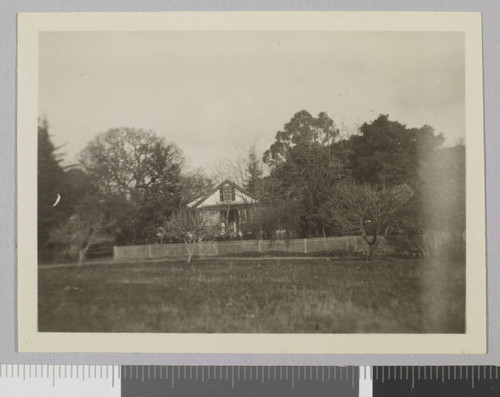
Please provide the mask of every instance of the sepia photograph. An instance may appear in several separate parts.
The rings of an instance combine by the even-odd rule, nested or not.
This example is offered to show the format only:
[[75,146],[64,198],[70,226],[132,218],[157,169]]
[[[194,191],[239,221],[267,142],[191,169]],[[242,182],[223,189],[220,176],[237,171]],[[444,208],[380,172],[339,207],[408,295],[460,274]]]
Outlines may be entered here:
[[[470,31],[455,29],[414,29],[354,28],[363,25],[362,18],[352,16],[354,29],[272,28],[124,29],[42,29],[36,32],[36,48],[29,72],[36,84],[29,129],[38,131],[30,152],[36,167],[30,201],[35,203],[33,271],[30,326],[37,335],[182,335],[249,335],[373,335],[417,335],[465,336],[486,324],[471,326],[472,309],[484,323],[484,280],[479,279],[484,272],[484,212],[483,174],[470,169],[473,163],[482,168],[482,126],[479,111],[471,118],[470,93],[482,93],[479,85],[470,90],[472,66],[480,64],[480,58],[469,62]],[[467,295],[477,295],[480,308],[471,305]],[[476,198],[483,198],[473,213],[470,206]],[[474,270],[479,282],[468,279]]]

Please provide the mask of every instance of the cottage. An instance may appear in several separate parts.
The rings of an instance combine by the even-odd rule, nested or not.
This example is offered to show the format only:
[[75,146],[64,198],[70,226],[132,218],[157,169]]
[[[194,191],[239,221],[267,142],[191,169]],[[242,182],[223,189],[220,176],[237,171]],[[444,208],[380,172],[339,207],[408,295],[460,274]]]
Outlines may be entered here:
[[207,193],[207,194],[192,201],[187,206],[200,212],[205,218],[207,227],[215,228],[235,236],[241,236],[251,230],[250,226],[252,222],[253,214],[257,201],[255,197],[241,187],[229,180],[224,181]]

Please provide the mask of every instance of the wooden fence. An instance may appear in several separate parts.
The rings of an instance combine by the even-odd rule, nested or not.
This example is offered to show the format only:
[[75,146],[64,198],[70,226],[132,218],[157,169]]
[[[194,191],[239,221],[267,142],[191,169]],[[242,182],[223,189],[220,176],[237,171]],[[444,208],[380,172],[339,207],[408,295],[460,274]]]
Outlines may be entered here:
[[[343,236],[341,237],[311,238],[303,239],[273,240],[208,241],[199,243],[195,255],[202,257],[225,256],[260,253],[272,254],[274,252],[294,254],[325,253],[353,254],[366,253],[370,250],[361,236]],[[150,244],[148,245],[124,246],[115,246],[113,250],[113,258],[117,260],[130,259],[179,258],[187,256],[187,250],[185,244]],[[444,248],[461,249],[465,242],[462,236],[454,236],[445,232],[429,231],[422,236],[422,249],[427,254],[437,253]],[[388,254],[397,252],[398,248],[385,240],[381,240],[377,252]]]
[[[273,240],[209,241],[199,243],[196,254],[201,257],[241,255],[242,254],[284,252],[292,254],[302,254],[322,252],[359,253],[368,252],[368,246],[361,236],[344,236],[342,237],[312,238],[304,239]],[[157,258],[168,257],[175,258],[187,256],[187,252],[185,244],[152,244],[148,245],[126,246],[114,246],[113,259],[142,258]],[[389,253],[395,249],[383,239],[378,248],[379,252]]]

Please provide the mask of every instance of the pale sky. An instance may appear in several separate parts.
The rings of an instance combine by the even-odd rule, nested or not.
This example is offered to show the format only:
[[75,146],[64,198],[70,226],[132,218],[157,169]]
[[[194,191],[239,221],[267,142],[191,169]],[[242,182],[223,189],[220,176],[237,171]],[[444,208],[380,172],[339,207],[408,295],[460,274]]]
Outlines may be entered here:
[[325,110],[335,122],[350,131],[363,122],[370,122],[381,113],[410,127],[419,127],[427,123],[444,134],[450,146],[465,138],[465,76],[464,37],[462,33],[424,32],[104,32],[45,32],[40,34],[39,95],[39,116],[47,118],[54,143],[58,146],[66,144],[63,150],[67,162],[74,162],[77,153],[97,134],[116,127],[134,127],[152,130],[182,148],[190,168],[201,167],[210,169],[218,160],[219,156],[230,156],[233,147],[257,142],[260,147],[268,147],[277,132],[296,112],[305,109],[315,116]]

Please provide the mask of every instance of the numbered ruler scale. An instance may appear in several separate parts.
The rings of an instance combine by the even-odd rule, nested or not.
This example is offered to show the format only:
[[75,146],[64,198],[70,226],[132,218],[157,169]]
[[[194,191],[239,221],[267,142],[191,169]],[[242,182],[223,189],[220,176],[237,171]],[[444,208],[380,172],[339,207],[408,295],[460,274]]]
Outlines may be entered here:
[[286,366],[129,366],[95,365],[11,365],[1,364],[0,369],[0,396],[48,396],[55,397],[68,395],[106,397],[207,396],[312,396],[371,397],[410,396],[414,397],[425,396],[500,396],[499,367],[491,366],[404,366],[382,367]]

